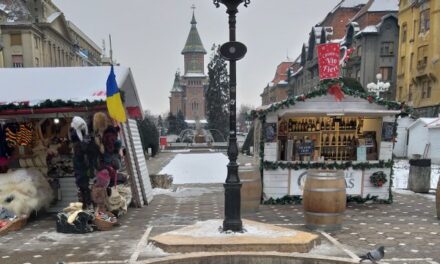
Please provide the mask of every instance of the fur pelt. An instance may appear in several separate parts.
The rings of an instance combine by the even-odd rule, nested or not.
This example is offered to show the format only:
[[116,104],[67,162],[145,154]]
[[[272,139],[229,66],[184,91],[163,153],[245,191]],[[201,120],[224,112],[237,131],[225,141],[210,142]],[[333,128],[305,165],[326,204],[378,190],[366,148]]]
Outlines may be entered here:
[[72,118],[71,126],[74,130],[75,129],[77,135],[80,141],[83,141],[85,136],[88,135],[88,129],[86,121],[83,118],[76,116]]
[[98,112],[94,114],[93,119],[93,127],[94,133],[99,135],[102,137],[103,134],[107,127],[112,125],[111,122],[105,113],[102,112]]
[[31,168],[27,169],[19,169],[14,171],[10,170],[7,174],[0,174],[0,206],[8,209],[18,215],[29,215],[34,211],[38,211],[43,208],[47,208],[51,203],[53,196],[53,192],[49,184],[41,172],[36,169]]

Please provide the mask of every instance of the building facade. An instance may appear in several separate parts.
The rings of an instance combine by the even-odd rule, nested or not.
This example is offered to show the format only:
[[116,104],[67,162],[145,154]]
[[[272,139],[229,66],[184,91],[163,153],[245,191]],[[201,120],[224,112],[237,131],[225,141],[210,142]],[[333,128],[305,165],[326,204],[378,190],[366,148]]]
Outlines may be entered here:
[[31,1],[17,0],[13,1],[7,0],[0,0],[0,26],[2,53],[3,60],[0,66],[7,67],[57,67],[80,66],[95,66],[100,64],[102,53],[101,48],[98,46],[77,27],[71,22],[66,20],[61,10],[50,0],[39,0]]
[[341,1],[327,16],[322,22],[312,28],[307,43],[303,45],[300,57],[300,69],[291,69],[289,76],[289,94],[296,95],[309,93],[320,84],[317,51],[317,45],[327,43],[337,43],[348,48],[356,48],[348,62],[342,69],[342,77],[356,79],[364,89],[370,82],[376,82],[376,74],[382,73],[383,81],[390,82],[391,86],[388,92],[380,95],[393,100],[396,88],[397,58],[397,45],[399,32],[397,20],[398,0],[367,0],[369,1],[358,2],[354,5],[349,5],[350,1]]
[[339,42],[343,41],[346,31],[346,27],[353,17],[360,12],[365,5],[369,2],[368,0],[362,1],[345,1],[343,0],[319,23],[311,29],[307,43],[304,43],[299,58],[300,69],[290,69],[289,80],[289,95],[296,95],[305,94],[316,88],[319,83],[319,74],[317,52],[317,45],[329,42]]
[[286,99],[288,96],[288,72],[289,68],[294,67],[299,65],[297,62],[289,61],[289,58],[288,61],[281,62],[278,66],[275,75],[274,79],[265,87],[262,94],[260,95],[262,99],[262,105],[266,105]]
[[343,76],[349,78],[356,79],[365,90],[368,84],[377,82],[376,76],[380,73],[382,77],[381,81],[390,83],[390,87],[387,92],[380,93],[381,97],[391,100],[395,100],[397,79],[398,44],[399,38],[399,30],[397,14],[398,10],[397,1],[394,4],[387,7],[375,8],[374,3],[367,5],[348,25],[344,42],[342,44],[349,48],[354,48],[354,52],[343,68]]
[[186,120],[206,120],[206,107],[205,92],[208,86],[209,79],[205,72],[205,66],[204,59],[207,52],[204,47],[197,29],[197,22],[193,13],[191,24],[191,28],[184,48],[181,53],[184,57],[184,71],[182,76],[178,71],[175,75],[173,86],[170,93],[170,111],[173,115],[177,115],[180,110],[183,114]]
[[438,116],[440,107],[440,27],[440,1],[436,0],[401,0],[399,8],[399,19],[400,31],[399,54],[397,87],[397,99],[413,106],[419,116],[428,117],[434,117]]

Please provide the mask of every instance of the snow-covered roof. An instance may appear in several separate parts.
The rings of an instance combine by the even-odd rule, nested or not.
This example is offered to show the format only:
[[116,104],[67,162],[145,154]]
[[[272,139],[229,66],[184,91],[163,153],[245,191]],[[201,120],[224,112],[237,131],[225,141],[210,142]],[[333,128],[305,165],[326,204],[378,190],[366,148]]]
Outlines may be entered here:
[[47,22],[50,23],[51,23],[57,19],[62,13],[60,12],[55,12],[53,13],[47,17]]
[[5,12],[9,12],[7,11],[6,10],[6,5],[1,3],[0,6],[0,10],[4,11]]
[[398,11],[399,9],[399,0],[375,0],[367,11],[371,12],[390,11]]
[[[4,104],[24,102],[29,102],[30,106],[38,104],[45,100],[79,101],[78,102],[87,100],[91,101],[106,100],[106,82],[110,71],[110,67],[106,67],[67,67],[45,68],[4,68],[0,69],[0,104]],[[116,78],[119,88],[125,92],[125,106],[141,106],[130,68],[124,67],[114,67]]]
[[436,118],[434,121],[426,125],[428,129],[435,128],[440,128],[440,118]]
[[421,124],[424,126],[426,126],[431,123],[435,121],[438,118],[420,118],[418,119],[411,124],[408,128],[408,129],[412,129],[414,127],[418,124],[420,123]]
[[367,4],[369,0],[343,0],[329,13],[334,13],[337,9],[342,8],[352,8]]
[[[372,116],[380,116],[395,115],[402,112],[399,110],[389,110],[384,106],[377,104],[368,102],[368,100],[357,97],[346,95],[342,101],[336,101],[333,95],[322,95],[302,101],[297,102],[293,105],[273,111],[279,117],[287,115],[325,115],[329,114],[334,115],[359,115],[357,114]],[[269,109],[273,104],[257,107],[257,111]],[[274,103],[277,104],[280,102]]]
[[207,76],[203,73],[193,73],[189,72],[187,73],[182,77],[200,77],[202,78]]
[[341,3],[340,7],[356,7],[360,5],[366,4],[369,1],[367,0],[345,0]]
[[378,31],[378,27],[375,25],[370,25],[364,28],[364,29],[359,31],[355,36],[357,36],[367,33],[377,33]]
[[[188,124],[196,124],[196,120],[186,120],[184,121]],[[198,122],[202,124],[206,124],[208,123],[207,120],[199,120]]]
[[299,69],[291,74],[291,77],[296,77],[294,76],[298,75],[303,69],[302,65]]

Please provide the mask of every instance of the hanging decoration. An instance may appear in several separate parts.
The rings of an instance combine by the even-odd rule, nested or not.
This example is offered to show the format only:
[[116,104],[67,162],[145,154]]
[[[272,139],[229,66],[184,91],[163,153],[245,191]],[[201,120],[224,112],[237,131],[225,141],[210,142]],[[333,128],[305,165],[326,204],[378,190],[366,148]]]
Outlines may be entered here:
[[342,101],[340,100],[344,99],[344,93],[342,92],[340,84],[334,84],[330,86],[329,85],[328,92],[329,94],[334,96],[337,102],[338,101]]
[[370,176],[370,182],[373,186],[377,187],[381,187],[387,182],[387,178],[385,173],[383,171],[379,171],[374,173]]
[[340,64],[342,60],[340,58],[340,47],[339,43],[327,43],[323,44],[317,45],[318,60],[319,72],[319,76],[320,80],[335,79],[340,78]]

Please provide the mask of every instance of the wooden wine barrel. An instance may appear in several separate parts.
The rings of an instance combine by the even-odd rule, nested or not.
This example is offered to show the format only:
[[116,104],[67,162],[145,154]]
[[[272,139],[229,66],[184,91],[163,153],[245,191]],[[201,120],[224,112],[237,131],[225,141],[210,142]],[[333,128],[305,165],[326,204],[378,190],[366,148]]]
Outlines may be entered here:
[[436,206],[437,218],[440,219],[440,178],[438,181],[436,192]]
[[344,175],[343,171],[319,170],[309,170],[306,178],[303,195],[303,200],[304,216],[307,228],[314,230],[332,231],[341,229],[342,227],[343,216],[346,208],[346,189]]
[[259,208],[260,203],[261,199],[262,188],[261,179],[260,173],[258,167],[254,166],[239,166],[239,176],[242,183],[241,192],[241,213],[247,213],[256,212]]

